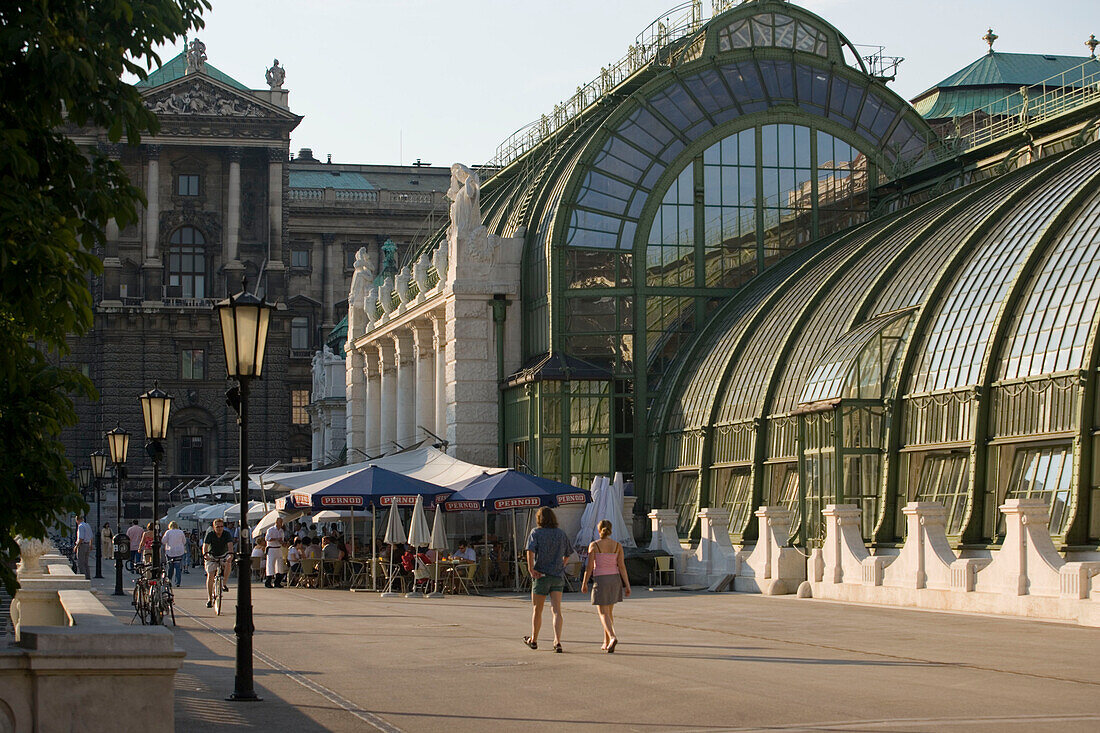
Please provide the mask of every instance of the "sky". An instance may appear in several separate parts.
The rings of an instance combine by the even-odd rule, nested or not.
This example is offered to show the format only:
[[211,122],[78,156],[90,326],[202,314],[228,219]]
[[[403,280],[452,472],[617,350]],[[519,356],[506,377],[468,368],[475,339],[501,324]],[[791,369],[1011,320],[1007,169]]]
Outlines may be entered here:
[[[291,109],[305,118],[292,134],[291,151],[309,147],[317,158],[346,163],[409,164],[418,159],[435,165],[476,164],[489,160],[502,140],[574,93],[576,87],[599,76],[600,68],[621,58],[640,32],[680,3],[676,0],[257,0],[212,0],[213,8],[205,14],[206,27],[196,34],[207,46],[208,62],[251,88],[266,88],[264,73],[275,57],[285,69]],[[883,45],[888,55],[905,57],[891,88],[907,100],[986,53],[982,37],[990,26],[998,36],[996,51],[1088,56],[1084,43],[1090,33],[1100,34],[1099,0],[918,0],[802,0],[801,5],[831,22],[855,44]],[[165,62],[182,49],[182,42],[160,54]],[[703,0],[705,18],[710,15],[711,0]]]

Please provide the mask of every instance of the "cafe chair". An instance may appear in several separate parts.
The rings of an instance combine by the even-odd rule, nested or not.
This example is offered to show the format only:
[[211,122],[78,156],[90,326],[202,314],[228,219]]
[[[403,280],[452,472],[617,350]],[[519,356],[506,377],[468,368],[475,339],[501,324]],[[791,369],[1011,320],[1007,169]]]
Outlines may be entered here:
[[317,558],[304,558],[301,562],[302,571],[298,581],[298,587],[309,588],[313,588],[317,587],[319,574],[318,569],[321,560]]
[[263,557],[250,557],[251,561],[252,579],[256,581],[262,581],[264,577],[265,566]]
[[473,563],[461,563],[451,570],[454,575],[456,592],[461,592],[470,595],[480,593],[476,578],[477,564]]
[[675,585],[675,571],[672,562],[672,557],[668,555],[654,557],[654,568],[650,576],[650,584],[652,585],[656,582],[665,585]]

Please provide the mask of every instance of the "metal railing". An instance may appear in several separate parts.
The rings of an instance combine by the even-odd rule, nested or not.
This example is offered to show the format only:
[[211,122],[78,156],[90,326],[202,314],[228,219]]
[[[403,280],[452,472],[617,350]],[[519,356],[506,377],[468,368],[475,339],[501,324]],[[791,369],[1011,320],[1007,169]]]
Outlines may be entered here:
[[442,192],[426,191],[355,190],[324,188],[290,188],[287,193],[287,201],[313,204],[350,205],[415,206],[420,207],[437,205],[444,197]]
[[952,119],[954,130],[944,138],[930,141],[916,162],[915,169],[927,167],[970,150],[1021,132],[1056,117],[1100,100],[1100,59],[1090,58],[1081,64],[1030,86],[1021,86],[1019,90],[969,113]]
[[[669,10],[643,30],[629,47],[626,55],[601,69],[600,75],[588,83],[578,87],[574,95],[555,106],[550,115],[544,114],[538,119],[520,128],[499,145],[493,158],[486,165],[502,168],[521,156],[567,124],[638,71],[661,58],[660,52],[669,45],[699,30],[703,24],[701,0],[689,0]],[[730,6],[728,3],[714,3],[715,15]]]

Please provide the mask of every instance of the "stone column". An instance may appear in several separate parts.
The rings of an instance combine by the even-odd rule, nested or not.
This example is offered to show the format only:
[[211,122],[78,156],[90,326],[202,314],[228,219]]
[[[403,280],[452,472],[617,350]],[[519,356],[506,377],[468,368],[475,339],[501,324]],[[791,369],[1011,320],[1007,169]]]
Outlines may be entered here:
[[396,350],[397,379],[396,442],[404,446],[408,446],[415,441],[416,391],[416,359],[415,346],[411,330],[403,329],[394,333],[392,337]]
[[240,148],[230,148],[228,152],[229,163],[228,186],[228,207],[226,223],[226,261],[235,261],[239,259],[238,254],[240,215],[240,163],[242,154]]
[[366,375],[366,443],[363,449],[368,455],[375,456],[381,454],[381,376],[379,368],[379,358],[377,349],[369,347],[366,353],[366,365],[364,371]]
[[366,436],[365,394],[367,387],[364,372],[365,359],[363,352],[356,350],[349,350],[345,361],[346,411],[345,421],[346,429],[346,444],[349,449],[365,450]]
[[322,429],[315,417],[315,421],[312,427],[312,468],[316,469],[322,465],[324,458],[324,447]]
[[[105,247],[103,263],[104,268],[103,279],[103,290],[102,299],[106,301],[118,301],[120,297],[121,273],[122,267],[119,252],[119,228],[115,219],[111,218],[107,223],[105,229]],[[99,149],[102,154],[114,161],[118,161],[121,155],[121,145],[115,144],[100,144]]]
[[145,215],[144,250],[146,261],[159,259],[158,245],[159,231],[159,146],[153,145],[143,146],[143,153],[146,159],[146,196],[147,200]]
[[269,216],[268,233],[268,262],[266,267],[268,300],[272,300],[282,295],[284,290],[284,264],[282,260],[283,252],[283,210],[282,206],[283,186],[283,167],[287,157],[287,151],[281,148],[268,148],[269,165],[268,178],[268,212]]
[[435,408],[434,423],[434,432],[441,438],[447,441],[447,410],[446,387],[446,346],[445,319],[440,315],[432,314],[431,319],[433,330],[433,348],[435,360],[434,373],[435,384],[434,389],[434,404]]
[[[434,432],[436,412],[435,393],[435,368],[434,333],[430,324],[417,323],[412,326],[416,355],[416,395],[415,426],[421,426]],[[434,440],[431,435],[423,433],[425,439]]]
[[147,301],[160,301],[163,296],[163,268],[158,245],[159,239],[159,147],[151,145],[143,147],[143,152],[146,158],[146,192],[147,202],[145,214],[144,249],[144,258],[142,266],[143,290],[143,298]]
[[[344,280],[342,274],[342,258],[333,258],[337,252],[336,241],[336,235],[332,233],[321,233],[321,261],[320,266],[322,290],[321,296],[322,308],[322,328],[327,332],[335,325],[333,309],[336,301],[337,283],[343,286]],[[349,296],[349,291],[344,290],[344,297]],[[353,305],[349,302],[349,315]],[[338,267],[331,267],[334,261]],[[350,314],[349,316],[349,334],[350,332]]]
[[383,453],[394,449],[393,443],[397,433],[397,372],[395,356],[395,348],[392,340],[383,338],[378,341],[377,346],[379,357],[380,389],[380,431],[379,452]]

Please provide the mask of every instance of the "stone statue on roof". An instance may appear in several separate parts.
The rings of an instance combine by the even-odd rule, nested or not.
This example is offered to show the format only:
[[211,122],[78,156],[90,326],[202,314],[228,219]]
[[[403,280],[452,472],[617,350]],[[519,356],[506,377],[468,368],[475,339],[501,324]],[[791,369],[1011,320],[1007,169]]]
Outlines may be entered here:
[[451,166],[451,183],[446,195],[452,202],[450,209],[451,222],[448,233],[449,238],[453,237],[461,239],[471,235],[482,225],[480,207],[480,182],[477,173],[461,163],[456,163]]
[[285,68],[280,66],[278,59],[274,59],[272,67],[267,69],[265,76],[270,89],[275,90],[281,89],[285,79]]
[[[374,268],[370,260],[366,247],[361,247],[357,252],[355,257],[353,274],[348,298],[349,306],[349,313],[348,326],[349,334],[358,337],[360,327],[365,325],[361,316],[365,316],[364,311],[369,310],[371,306],[367,303],[367,294],[373,284],[374,276]],[[366,318],[369,325],[370,319]]]
[[186,73],[190,73],[204,71],[204,66],[207,59],[206,46],[202,41],[197,38],[188,44],[185,56],[186,60]]

